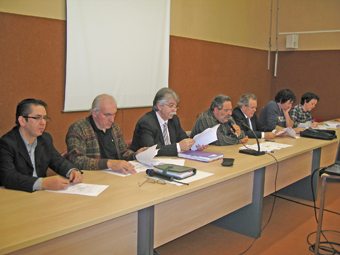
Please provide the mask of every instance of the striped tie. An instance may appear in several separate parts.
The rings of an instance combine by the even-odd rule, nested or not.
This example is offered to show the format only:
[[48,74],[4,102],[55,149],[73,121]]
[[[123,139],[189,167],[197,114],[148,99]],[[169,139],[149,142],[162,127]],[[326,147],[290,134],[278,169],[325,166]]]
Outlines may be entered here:
[[163,125],[163,137],[165,145],[169,145],[170,143],[168,132],[167,125],[166,121]]
[[250,118],[247,118],[248,125],[251,130],[253,130],[251,123]]

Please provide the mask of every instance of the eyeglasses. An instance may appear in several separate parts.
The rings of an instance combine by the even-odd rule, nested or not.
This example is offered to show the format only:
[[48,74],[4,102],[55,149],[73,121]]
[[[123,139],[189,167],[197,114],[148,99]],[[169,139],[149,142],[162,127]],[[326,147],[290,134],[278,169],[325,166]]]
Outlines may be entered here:
[[149,178],[146,178],[146,179],[141,185],[140,182],[138,182],[139,186],[140,187],[146,183],[146,182],[150,183],[157,184],[165,185],[167,183],[163,180],[157,180]]
[[38,121],[42,121],[43,119],[47,122],[48,122],[52,119],[51,118],[45,115],[46,116],[22,116],[27,119],[27,118],[31,118],[36,120]]
[[181,108],[179,106],[172,104],[169,105],[165,104],[167,106],[171,109],[175,109],[179,110]]
[[250,110],[257,110],[257,107],[253,107],[247,106]]
[[223,110],[227,113],[232,113],[233,109],[225,109]]

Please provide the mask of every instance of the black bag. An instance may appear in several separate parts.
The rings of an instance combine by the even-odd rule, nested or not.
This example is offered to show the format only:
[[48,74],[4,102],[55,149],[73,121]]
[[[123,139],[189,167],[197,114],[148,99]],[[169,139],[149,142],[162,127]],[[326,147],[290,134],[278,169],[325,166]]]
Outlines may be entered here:
[[300,136],[303,137],[318,139],[328,140],[332,140],[336,138],[337,138],[336,131],[332,130],[320,130],[310,128],[300,132]]

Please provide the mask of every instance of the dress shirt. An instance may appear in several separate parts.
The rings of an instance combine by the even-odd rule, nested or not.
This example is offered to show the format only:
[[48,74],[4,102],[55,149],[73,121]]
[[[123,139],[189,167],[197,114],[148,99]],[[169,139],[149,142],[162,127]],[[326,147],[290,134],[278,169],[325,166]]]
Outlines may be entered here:
[[[167,125],[167,122],[162,119],[158,112],[157,110],[156,114],[158,121],[163,132],[163,126],[165,122]],[[177,152],[181,152],[181,149],[179,143],[176,143]],[[169,140],[170,142],[170,134],[168,129],[168,125],[167,128],[167,132]]]
[[[253,129],[252,124],[250,118],[248,118],[248,116],[244,113],[242,109],[240,108],[242,112],[247,120],[248,124],[251,129],[252,131]],[[263,132],[261,132],[261,138],[264,139],[265,137],[265,133]]]

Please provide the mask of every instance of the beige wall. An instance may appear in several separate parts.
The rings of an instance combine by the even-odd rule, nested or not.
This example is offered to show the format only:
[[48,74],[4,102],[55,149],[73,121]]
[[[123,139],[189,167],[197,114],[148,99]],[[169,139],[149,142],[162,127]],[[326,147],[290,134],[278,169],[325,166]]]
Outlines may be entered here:
[[[271,4],[271,0],[258,0],[254,1],[244,0],[171,0],[171,35],[183,37],[259,49],[267,50],[269,45]],[[279,17],[278,32],[285,32],[316,31],[325,30],[340,30],[340,21],[339,17],[340,9],[340,0],[281,0],[279,8]],[[56,19],[65,20],[65,0],[0,0],[0,11]],[[308,34],[299,35],[299,46],[298,50],[327,50],[340,49],[340,32],[336,33]],[[276,21],[277,1],[273,0],[273,5],[272,28],[271,38],[272,50],[276,50]],[[279,51],[291,51],[285,47],[286,35],[278,35],[278,41]]]

